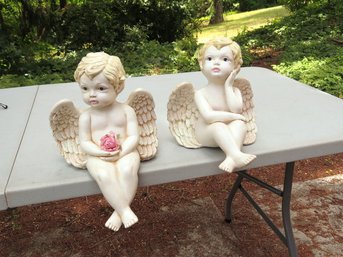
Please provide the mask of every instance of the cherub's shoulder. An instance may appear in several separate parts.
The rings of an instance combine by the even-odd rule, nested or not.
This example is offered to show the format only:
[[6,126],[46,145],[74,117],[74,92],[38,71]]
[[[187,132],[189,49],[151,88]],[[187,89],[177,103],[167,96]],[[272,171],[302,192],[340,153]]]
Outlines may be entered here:
[[91,114],[90,116],[90,111],[88,110],[84,110],[86,111],[83,111],[80,115],[79,119],[81,120],[85,120],[90,118]]
[[123,103],[120,105],[120,109],[121,107],[123,111],[127,114],[135,114],[135,110],[129,105],[125,103]]
[[134,111],[134,110],[129,104],[125,103],[121,103],[119,107],[126,111]]
[[208,91],[207,93],[206,88],[200,88],[202,89],[195,90],[194,94],[194,98],[197,99],[202,99],[206,100],[206,95],[208,95]]
[[203,96],[205,91],[205,88],[202,88],[198,89],[194,91],[194,95],[199,95]]

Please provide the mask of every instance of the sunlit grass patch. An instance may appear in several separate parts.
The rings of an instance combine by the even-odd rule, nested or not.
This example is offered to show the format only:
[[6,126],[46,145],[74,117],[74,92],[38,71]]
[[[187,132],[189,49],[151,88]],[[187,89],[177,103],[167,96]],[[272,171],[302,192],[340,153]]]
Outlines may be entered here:
[[285,7],[281,6],[275,6],[277,7],[266,8],[247,12],[234,14],[229,13],[224,15],[224,22],[219,24],[213,25],[208,25],[201,28],[201,32],[197,33],[198,43],[203,43],[210,39],[214,37],[222,36],[229,37],[234,37],[240,32],[244,30],[252,30],[267,24],[271,21],[277,18],[283,17],[289,15],[290,13]]

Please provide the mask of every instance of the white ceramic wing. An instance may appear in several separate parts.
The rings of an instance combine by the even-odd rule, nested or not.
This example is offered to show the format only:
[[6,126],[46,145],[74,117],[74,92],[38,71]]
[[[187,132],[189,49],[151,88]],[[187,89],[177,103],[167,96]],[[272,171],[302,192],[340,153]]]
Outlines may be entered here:
[[169,122],[169,128],[172,134],[179,144],[185,147],[190,148],[198,148],[202,146],[197,140],[195,136],[195,124],[199,116],[199,112],[195,103],[194,98],[195,92],[192,83],[182,83],[173,91],[169,98],[167,109],[167,118]]
[[151,159],[155,156],[157,152],[158,142],[157,136],[156,115],[154,109],[155,108],[154,101],[152,95],[148,92],[142,89],[137,89],[131,93],[126,103],[131,106],[135,111],[137,118],[139,128],[139,132],[140,136],[139,143],[137,149],[140,155],[142,161]]
[[61,100],[55,104],[50,114],[49,120],[53,135],[58,145],[61,155],[64,157],[68,164],[70,164],[78,168],[86,169],[86,155],[82,151],[80,147],[78,133],[79,135],[78,124],[80,114],[79,110],[75,108],[74,104],[69,100]]
[[254,107],[253,98],[253,92],[249,81],[243,78],[239,78],[234,81],[234,87],[238,87],[241,92],[243,100],[243,113],[241,113],[245,116],[247,123],[247,133],[244,140],[243,144],[246,145],[254,143],[256,139],[257,129],[257,127],[255,121]]

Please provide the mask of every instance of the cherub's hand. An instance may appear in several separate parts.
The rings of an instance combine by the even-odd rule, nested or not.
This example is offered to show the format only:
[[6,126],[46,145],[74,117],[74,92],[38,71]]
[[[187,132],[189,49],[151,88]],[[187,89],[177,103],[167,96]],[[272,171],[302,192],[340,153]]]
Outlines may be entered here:
[[237,75],[240,70],[240,67],[232,71],[230,75],[227,79],[225,83],[225,86],[228,87],[232,87],[235,79]]
[[120,156],[120,154],[119,156],[120,150],[116,150],[118,151],[108,152],[107,151],[108,155],[106,156],[101,157],[99,158],[105,161],[114,162],[118,160]]
[[240,114],[236,114],[237,116],[236,120],[237,118],[237,120],[241,120],[245,122],[246,122],[246,120],[245,116],[244,116]]

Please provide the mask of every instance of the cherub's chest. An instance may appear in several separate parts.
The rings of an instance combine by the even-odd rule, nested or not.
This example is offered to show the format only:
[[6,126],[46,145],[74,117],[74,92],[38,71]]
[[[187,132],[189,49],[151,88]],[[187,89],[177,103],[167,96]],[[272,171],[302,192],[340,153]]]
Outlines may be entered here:
[[125,112],[122,110],[117,110],[108,112],[100,113],[99,113],[92,115],[91,120],[91,125],[93,128],[97,128],[114,127],[122,127],[126,126],[126,122],[127,120]]
[[220,111],[227,111],[228,109],[227,103],[226,101],[225,94],[223,93],[214,92],[216,93],[211,92],[213,93],[209,94],[208,94],[205,96],[208,103],[213,110]]

